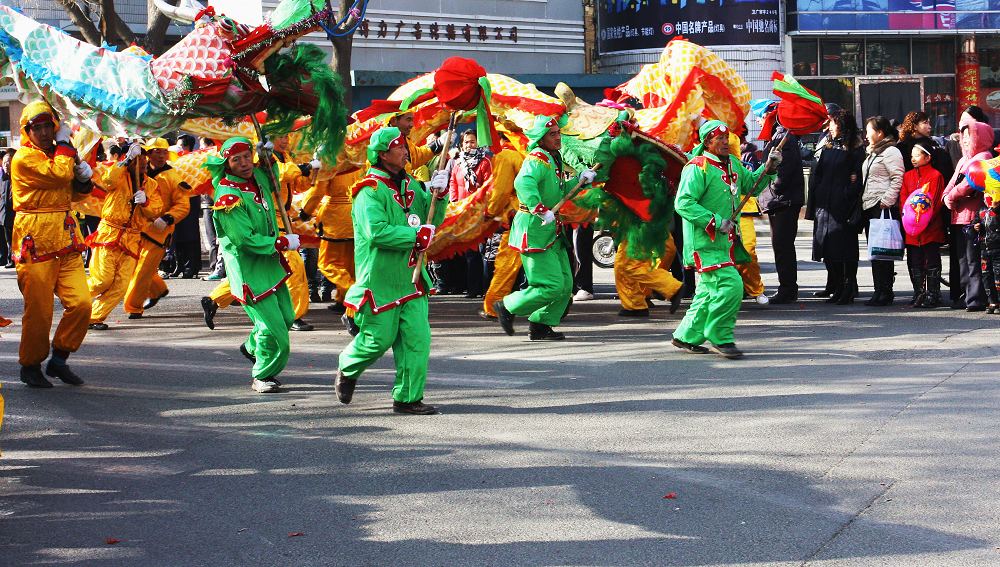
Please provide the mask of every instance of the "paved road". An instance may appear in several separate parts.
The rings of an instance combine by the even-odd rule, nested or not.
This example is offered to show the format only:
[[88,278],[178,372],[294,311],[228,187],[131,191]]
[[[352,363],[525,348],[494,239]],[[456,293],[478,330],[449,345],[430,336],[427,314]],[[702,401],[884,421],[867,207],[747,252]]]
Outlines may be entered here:
[[[571,338],[562,344],[532,344],[522,334],[511,339],[475,317],[476,303],[455,297],[435,298],[432,313],[434,344],[427,400],[443,408],[439,417],[396,416],[390,410],[391,358],[367,373],[350,407],[337,403],[330,387],[336,356],[349,339],[323,307],[314,305],[309,318],[320,330],[295,334],[285,394],[263,397],[249,391],[246,362],[236,350],[249,325],[235,308],[221,314],[216,332],[199,322],[197,300],[211,285],[201,281],[170,281],[172,292],[145,320],[128,322],[118,311],[108,332],[91,334],[72,364],[88,380],[86,387],[31,391],[16,381],[17,326],[5,329],[0,344],[7,414],[0,437],[0,564],[170,565],[1000,565],[1000,397],[997,329],[1000,317],[962,312],[829,306],[810,298],[792,306],[744,306],[737,340],[751,355],[741,362],[681,354],[666,343],[679,318],[660,308],[644,321],[618,319],[607,272],[598,273],[600,300],[578,305],[563,328]],[[16,318],[21,308],[12,271],[0,271],[0,313]],[[804,292],[822,283],[816,264],[802,262]]]

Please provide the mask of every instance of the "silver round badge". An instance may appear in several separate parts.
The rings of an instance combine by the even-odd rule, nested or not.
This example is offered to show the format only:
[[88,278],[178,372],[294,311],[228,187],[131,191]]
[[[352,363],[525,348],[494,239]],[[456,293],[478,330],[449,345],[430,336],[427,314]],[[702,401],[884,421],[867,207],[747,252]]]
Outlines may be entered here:
[[420,226],[421,222],[419,216],[412,213],[408,215],[407,220],[409,226],[415,228]]

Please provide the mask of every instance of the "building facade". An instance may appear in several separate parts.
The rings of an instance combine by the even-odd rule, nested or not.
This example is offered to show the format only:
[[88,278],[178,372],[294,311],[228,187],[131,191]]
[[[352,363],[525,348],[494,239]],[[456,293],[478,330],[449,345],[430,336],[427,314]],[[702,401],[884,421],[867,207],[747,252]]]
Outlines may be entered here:
[[817,91],[827,100],[851,109],[861,118],[878,114],[899,120],[910,110],[922,109],[930,115],[935,135],[954,132],[958,113],[968,105],[975,104],[983,108],[995,127],[1000,126],[1000,6],[999,0],[789,0],[786,7],[790,45],[787,63],[803,83]]

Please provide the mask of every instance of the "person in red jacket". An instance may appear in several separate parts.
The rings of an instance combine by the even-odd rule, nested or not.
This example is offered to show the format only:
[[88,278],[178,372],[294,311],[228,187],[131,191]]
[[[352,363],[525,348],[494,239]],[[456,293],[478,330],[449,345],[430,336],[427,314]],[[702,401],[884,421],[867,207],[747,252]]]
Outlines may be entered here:
[[900,197],[902,209],[908,269],[914,292],[909,304],[914,307],[934,308],[940,306],[941,258],[940,247],[945,241],[944,223],[941,216],[944,185],[943,177],[931,164],[933,149],[925,140],[917,140],[913,145],[909,159],[914,167],[904,174]]

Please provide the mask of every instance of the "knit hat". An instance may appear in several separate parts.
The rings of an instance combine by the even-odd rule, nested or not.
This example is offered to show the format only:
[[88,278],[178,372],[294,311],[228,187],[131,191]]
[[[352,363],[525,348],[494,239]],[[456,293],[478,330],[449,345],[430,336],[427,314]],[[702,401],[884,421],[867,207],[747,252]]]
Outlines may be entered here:
[[378,161],[379,153],[387,151],[406,142],[399,129],[395,127],[383,127],[371,135],[367,151],[367,159],[370,164],[374,164]]
[[23,110],[19,122],[22,134],[26,139],[28,136],[28,130],[32,125],[44,122],[53,122],[54,128],[59,129],[59,123],[58,118],[55,112],[47,102],[39,100],[28,104]]
[[690,157],[694,157],[702,155],[705,150],[705,142],[710,138],[718,134],[725,134],[728,136],[729,130],[728,126],[723,122],[719,120],[709,120],[702,124],[699,130],[699,137],[700,143],[691,150]]
[[249,139],[241,136],[237,136],[228,139],[221,147],[218,156],[212,155],[207,157],[202,167],[206,169],[211,173],[214,183],[217,183],[225,174],[226,165],[229,157],[245,151],[252,150],[253,146]]
[[553,126],[564,127],[568,121],[567,116],[563,115],[559,117],[543,116],[538,116],[531,127],[523,133],[527,136],[529,142],[527,148],[529,152],[533,150],[537,147],[541,140],[550,130]]

